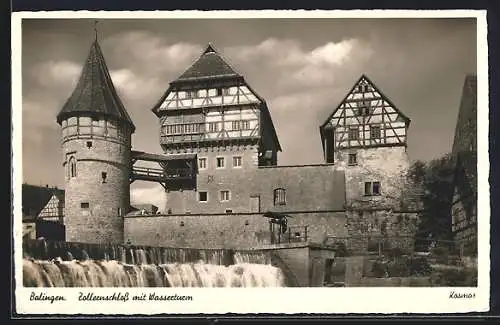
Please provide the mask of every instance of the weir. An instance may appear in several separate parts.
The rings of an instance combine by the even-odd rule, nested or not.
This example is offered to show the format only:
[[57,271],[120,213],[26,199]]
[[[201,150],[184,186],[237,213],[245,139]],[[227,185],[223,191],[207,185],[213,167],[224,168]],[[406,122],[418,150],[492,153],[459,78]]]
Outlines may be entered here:
[[273,265],[273,254],[261,251],[236,251],[228,249],[207,249],[156,247],[110,244],[94,244],[37,240],[23,240],[23,285],[27,287],[272,287],[295,286],[293,279],[288,279],[281,268]]

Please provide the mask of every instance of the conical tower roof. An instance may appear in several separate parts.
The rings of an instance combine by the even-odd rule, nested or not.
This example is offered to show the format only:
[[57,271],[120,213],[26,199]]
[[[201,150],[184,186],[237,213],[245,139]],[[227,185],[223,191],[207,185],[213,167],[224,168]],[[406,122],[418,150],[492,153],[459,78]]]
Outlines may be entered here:
[[234,70],[226,61],[216,49],[212,43],[209,43],[207,47],[196,61],[176,79],[173,83],[178,82],[194,81],[208,79],[229,78],[233,77],[237,78],[241,78],[241,75]]
[[135,127],[131,119],[119,97],[114,86],[97,39],[96,38],[91,47],[89,53],[84,65],[77,85],[57,116],[57,122],[61,125],[61,121],[69,117],[87,113],[92,116],[102,116],[111,117],[129,123],[134,133]]

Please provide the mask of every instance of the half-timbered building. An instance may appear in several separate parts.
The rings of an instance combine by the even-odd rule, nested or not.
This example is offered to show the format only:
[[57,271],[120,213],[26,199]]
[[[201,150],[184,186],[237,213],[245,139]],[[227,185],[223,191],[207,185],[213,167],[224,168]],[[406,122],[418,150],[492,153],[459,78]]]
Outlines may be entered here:
[[404,174],[409,166],[409,160],[407,154],[407,134],[410,123],[410,119],[392,103],[390,99],[364,74],[357,81],[337,107],[320,128],[325,162],[334,164],[345,168],[348,187],[347,201],[349,205],[357,205],[365,203],[374,202],[378,205],[382,203],[386,205],[398,205],[401,194]]
[[[278,165],[278,153],[281,149],[268,104],[227,61],[213,44],[209,44],[192,65],[171,82],[152,110],[159,122],[159,143],[165,154],[153,154],[131,149],[130,143],[135,126],[116,93],[99,45],[95,39],[77,85],[56,119],[62,128],[63,165],[66,177],[66,232],[68,240],[94,242],[117,242],[130,241],[139,245],[201,247],[250,247],[282,240],[324,242],[333,237],[336,242],[347,243],[350,250],[365,251],[374,238],[409,234],[415,226],[415,213],[403,209],[399,203],[403,188],[403,178],[409,164],[406,152],[409,119],[363,74],[320,128],[325,160],[322,164],[288,166]],[[163,214],[130,212],[130,182],[149,181],[160,183],[164,187],[167,199],[166,207],[161,207]],[[270,225],[268,215],[291,217],[286,228]],[[158,162],[158,168],[136,166],[139,161]]]
[[477,255],[477,136],[477,79],[475,75],[468,75],[465,79],[463,87],[452,150],[452,154],[455,165],[454,186],[454,192],[452,204],[452,231],[460,247],[464,249],[463,254],[473,255]]

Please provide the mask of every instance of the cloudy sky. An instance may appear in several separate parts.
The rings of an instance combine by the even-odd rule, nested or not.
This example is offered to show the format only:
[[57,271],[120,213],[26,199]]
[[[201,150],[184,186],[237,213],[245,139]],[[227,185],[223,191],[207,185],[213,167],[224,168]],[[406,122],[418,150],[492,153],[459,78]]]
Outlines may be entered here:
[[[283,150],[279,157],[279,165],[322,163],[322,151],[318,129],[363,72],[412,120],[409,131],[408,150],[411,160],[429,160],[450,151],[465,73],[476,73],[476,25],[474,19],[443,19],[332,19],[170,20],[166,19],[136,20],[99,20],[98,27],[100,44],[116,87],[137,128],[132,140],[134,149],[161,154],[158,137],[158,120],[150,110],[172,81],[196,59],[209,42],[213,42],[230,64],[243,75],[254,90],[267,100]],[[59,127],[56,121],[56,115],[72,91],[94,37],[93,20],[24,19],[22,27],[22,53],[23,181],[32,184],[64,187]],[[133,183],[132,200],[142,202],[152,199],[162,207],[164,200],[160,186],[152,183]]]

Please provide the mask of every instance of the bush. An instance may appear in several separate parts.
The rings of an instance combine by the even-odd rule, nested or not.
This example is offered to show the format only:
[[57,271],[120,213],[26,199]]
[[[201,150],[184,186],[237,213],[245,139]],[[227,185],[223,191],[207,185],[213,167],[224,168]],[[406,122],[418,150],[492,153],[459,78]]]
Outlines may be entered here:
[[412,258],[410,262],[410,274],[413,276],[427,276],[431,274],[432,270],[432,269],[429,263],[426,258],[420,257],[416,257],[418,258]]
[[379,278],[383,278],[387,277],[388,273],[387,267],[387,263],[385,263],[381,260],[377,260],[373,262],[371,272],[373,277]]
[[437,286],[464,287],[462,286],[477,286],[477,269],[450,268],[448,269],[439,269],[435,270],[431,275],[431,281],[432,285]]
[[410,275],[409,259],[406,257],[402,256],[389,263],[388,268],[388,272],[390,277],[406,277]]

